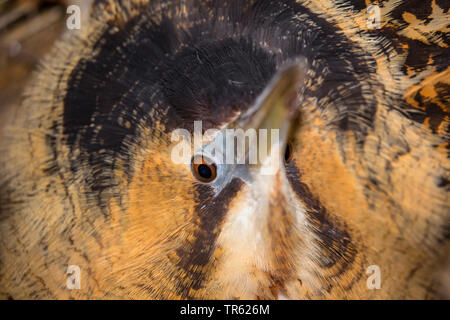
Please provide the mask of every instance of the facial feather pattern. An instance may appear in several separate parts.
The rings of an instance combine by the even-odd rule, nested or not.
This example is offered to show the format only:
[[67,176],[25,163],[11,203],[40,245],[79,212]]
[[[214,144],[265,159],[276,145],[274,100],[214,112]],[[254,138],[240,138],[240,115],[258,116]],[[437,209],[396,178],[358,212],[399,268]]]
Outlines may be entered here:
[[[449,76],[448,5],[442,1],[388,1],[277,0],[225,1],[137,1],[94,1],[89,24],[76,31],[68,31],[45,60],[25,92],[23,104],[8,112],[6,124],[0,130],[0,298],[16,298],[273,299],[441,298],[449,294],[440,285],[449,249],[450,206],[449,195]],[[293,157],[270,176],[253,174],[249,180],[234,176],[217,194],[210,184],[198,182],[189,165],[171,162],[171,131],[181,127],[193,132],[194,121],[202,119],[203,129],[223,128],[250,109],[281,67],[300,57],[304,59],[306,76],[298,103],[298,115],[289,136]],[[81,290],[66,289],[67,266],[78,265],[82,271]],[[369,290],[367,268],[372,265],[380,266],[382,281],[380,290]],[[379,29],[368,29],[366,8],[378,4],[382,19]]]

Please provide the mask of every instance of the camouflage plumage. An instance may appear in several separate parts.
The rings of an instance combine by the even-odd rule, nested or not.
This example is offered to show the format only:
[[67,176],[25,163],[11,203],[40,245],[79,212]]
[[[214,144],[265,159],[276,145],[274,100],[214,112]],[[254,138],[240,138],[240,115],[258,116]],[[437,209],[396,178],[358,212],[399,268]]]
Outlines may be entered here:
[[[0,296],[14,298],[303,298],[436,298],[445,293],[440,282],[449,250],[449,72],[448,7],[444,1],[313,1],[152,1],[96,1],[89,26],[65,34],[34,79],[21,106],[11,111],[0,131]],[[292,136],[293,160],[271,180],[255,180],[255,187],[235,178],[216,196],[210,186],[196,182],[188,167],[170,163],[170,131],[178,127],[191,128],[193,120],[202,119],[205,127],[221,127],[249,108],[282,63],[298,56],[306,57],[309,77],[300,107],[301,120]],[[83,273],[82,290],[66,290],[66,266],[79,265]],[[366,269],[371,265],[381,266],[382,289],[368,290]],[[367,29],[367,6],[378,3],[381,11],[381,29]]]

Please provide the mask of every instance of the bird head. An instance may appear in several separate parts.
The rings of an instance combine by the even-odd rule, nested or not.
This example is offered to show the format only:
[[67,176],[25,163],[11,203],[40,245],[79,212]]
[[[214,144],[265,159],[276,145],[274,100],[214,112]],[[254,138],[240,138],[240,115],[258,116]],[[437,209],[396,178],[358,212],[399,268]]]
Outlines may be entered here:
[[[210,123],[220,123],[219,127],[199,128],[193,123],[186,123],[191,130],[180,128],[175,129],[169,134],[155,135],[153,130],[149,135],[144,147],[139,150],[145,160],[139,163],[138,173],[128,187],[131,195],[129,201],[132,206],[129,210],[130,221],[133,225],[130,242],[136,243],[137,234],[149,247],[149,253],[143,254],[141,246],[135,253],[137,257],[129,257],[133,261],[139,257],[149,259],[143,266],[159,264],[166,271],[159,275],[164,277],[161,283],[169,287],[159,289],[173,291],[175,287],[184,298],[207,295],[211,287],[226,288],[225,296],[238,297],[245,291],[248,298],[259,294],[266,297],[275,297],[273,292],[260,292],[257,288],[261,280],[270,287],[276,277],[281,282],[284,277],[288,277],[299,256],[298,251],[304,240],[298,235],[304,227],[304,218],[297,213],[305,206],[297,198],[287,178],[285,165],[294,158],[293,129],[299,122],[299,103],[302,90],[306,82],[307,63],[304,58],[298,58],[281,67],[268,82],[263,90],[252,100],[250,96],[245,98],[250,104],[221,121],[215,114]],[[167,282],[167,272],[173,272],[172,282]],[[161,121],[161,131],[167,131]],[[217,90],[221,90],[219,81]],[[202,123],[202,117],[196,121]]]
[[[432,282],[432,268],[439,256],[433,248],[443,247],[448,208],[444,181],[448,181],[448,161],[439,147],[444,138],[432,134],[406,116],[402,93],[411,79],[400,78],[401,61],[391,56],[386,44],[351,23],[344,5],[326,5],[319,1],[108,1],[96,1],[91,25],[66,35],[54,52],[59,58],[49,59],[29,90],[24,105],[33,107],[27,127],[44,133],[33,146],[46,162],[36,165],[30,180],[41,174],[48,185],[29,207],[38,208],[34,221],[46,231],[49,255],[55,267],[46,273],[54,275],[68,263],[77,265],[88,274],[83,290],[69,293],[83,297],[190,298],[327,298],[423,296],[432,288],[420,284]],[[381,267],[384,281],[380,290],[367,289],[366,268],[375,265]],[[61,281],[52,280],[58,289]]]

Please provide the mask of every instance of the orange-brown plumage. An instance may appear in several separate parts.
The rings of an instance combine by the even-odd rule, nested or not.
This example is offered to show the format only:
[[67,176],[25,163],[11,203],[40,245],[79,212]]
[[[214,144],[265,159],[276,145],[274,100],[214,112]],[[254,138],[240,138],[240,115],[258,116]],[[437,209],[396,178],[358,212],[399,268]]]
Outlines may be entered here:
[[[11,120],[0,128],[0,298],[121,298],[170,299],[201,298],[282,299],[439,298],[448,294],[440,283],[448,253],[449,218],[448,91],[448,44],[443,36],[448,15],[440,1],[430,1],[432,25],[416,17],[397,1],[383,1],[381,29],[367,29],[366,3],[325,1],[181,1],[109,1],[95,1],[89,25],[79,31],[67,32],[36,75],[21,106],[7,111]],[[246,111],[258,105],[279,108],[288,105],[282,128],[292,149],[292,159],[281,163],[274,175],[264,176],[257,165],[230,172],[218,165],[217,176],[226,171],[230,178],[220,185],[197,180],[190,165],[171,162],[171,131],[181,127],[192,132],[194,120],[203,120],[204,129],[264,124],[246,120]],[[78,265],[82,271],[81,290],[67,290],[67,265]],[[367,268],[372,265],[381,267],[381,289],[369,289]],[[297,99],[277,89],[277,83],[295,76]],[[257,98],[273,89],[273,101]],[[299,68],[293,75],[286,71],[293,62]]]

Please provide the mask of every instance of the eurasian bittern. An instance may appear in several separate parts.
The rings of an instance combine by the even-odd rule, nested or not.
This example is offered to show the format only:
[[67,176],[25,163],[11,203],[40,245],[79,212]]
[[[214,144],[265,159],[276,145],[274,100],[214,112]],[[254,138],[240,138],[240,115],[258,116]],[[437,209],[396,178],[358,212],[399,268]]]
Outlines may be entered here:
[[[449,252],[449,126],[448,5],[441,1],[378,1],[335,1],[329,0],[179,1],[103,1],[94,1],[89,24],[67,32],[36,75],[20,108],[9,109],[1,129],[0,190],[0,296],[6,298],[387,298],[433,298],[449,292],[440,286]],[[176,163],[170,155],[177,142],[171,139],[172,130],[184,128],[192,132],[195,120],[201,120],[203,128],[280,129],[280,152],[267,156],[281,159],[274,174],[263,175],[263,164],[219,164],[203,147],[196,151],[201,163]],[[77,265],[81,271],[80,289],[71,291],[66,285],[68,265]],[[378,282],[371,286],[372,271],[377,271]]]

